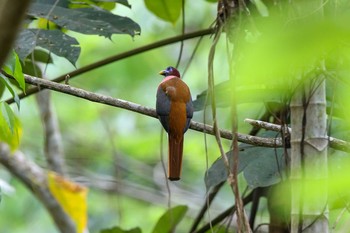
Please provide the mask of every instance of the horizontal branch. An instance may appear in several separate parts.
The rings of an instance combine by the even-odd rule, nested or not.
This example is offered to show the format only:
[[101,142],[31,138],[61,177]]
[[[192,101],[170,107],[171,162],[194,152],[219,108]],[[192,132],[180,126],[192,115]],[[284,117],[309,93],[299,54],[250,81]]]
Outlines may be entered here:
[[[155,109],[124,100],[111,97],[91,92],[78,88],[73,87],[69,85],[57,83],[49,80],[42,79],[28,75],[24,75],[26,83],[34,85],[40,88],[45,88],[70,95],[88,100],[94,102],[108,105],[124,109],[135,112],[155,118],[157,118],[157,115]],[[282,139],[280,137],[276,138],[267,138],[248,135],[242,134],[238,134],[238,141],[244,143],[256,146],[276,148],[277,147],[283,147]],[[205,124],[199,122],[191,121],[190,129],[197,131],[206,133],[214,136],[214,131],[213,126]],[[349,143],[335,138],[330,138],[330,145],[332,148],[344,151],[350,151],[350,147]],[[227,130],[219,130],[220,134],[220,137],[230,140],[232,140],[232,135],[231,131]],[[278,125],[274,125],[274,128],[270,129],[276,131]],[[7,77],[12,78],[12,77],[6,74]]]
[[3,143],[0,143],[0,163],[4,165],[7,169],[32,191],[33,195],[37,197],[44,205],[52,217],[57,226],[61,232],[68,233],[73,233],[77,231],[74,224],[70,217],[65,213],[61,206],[52,195],[48,187],[47,177],[47,173],[33,162],[26,159],[24,155],[19,151],[12,153],[7,145]]
[[[62,84],[47,80],[38,78],[28,75],[24,75],[26,83],[34,85],[40,88],[45,88],[77,97],[85,99],[90,101],[108,105],[124,109],[135,112],[155,118],[158,118],[155,109],[143,106],[138,104],[104,95],[98,94],[91,92],[78,88],[76,88],[66,84]],[[280,138],[265,138],[242,134],[238,134],[238,141],[249,144],[257,146],[270,147],[282,147],[282,142]],[[191,120],[190,129],[197,131],[206,133],[214,135],[214,131],[213,126],[193,121]],[[232,133],[227,130],[220,130],[220,136],[225,139],[232,140]],[[11,76],[7,75],[7,77],[12,78]]]
[[[273,131],[280,132],[281,132],[281,125],[274,124],[258,120],[249,119],[245,119],[245,122],[257,127],[262,128]],[[347,152],[350,152],[350,143],[336,138],[330,137],[329,138],[329,143],[331,148]],[[289,127],[288,126],[288,131],[290,132],[293,130]]]

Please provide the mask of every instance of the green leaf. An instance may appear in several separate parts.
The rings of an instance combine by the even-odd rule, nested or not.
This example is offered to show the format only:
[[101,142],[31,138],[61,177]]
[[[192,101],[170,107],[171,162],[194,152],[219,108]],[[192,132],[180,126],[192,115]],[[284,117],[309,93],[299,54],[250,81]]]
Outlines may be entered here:
[[187,211],[188,207],[186,206],[177,206],[170,209],[165,213],[164,213],[158,221],[152,232],[153,233],[168,233],[175,232],[175,228],[184,216]]
[[4,75],[0,74],[0,81],[3,85],[4,87],[8,87],[7,88],[10,92],[12,96],[13,97],[19,111],[20,107],[20,101],[19,97],[17,93],[13,88],[11,84],[10,84],[8,80]]
[[113,2],[121,4],[129,8],[131,8],[131,6],[128,2],[127,0],[95,0],[95,2]]
[[[288,92],[286,92],[284,88],[280,88],[278,85],[274,86],[272,85],[268,87],[262,86],[241,86],[236,89],[237,104],[254,103],[276,102],[280,102]],[[230,98],[232,90],[230,83],[230,81],[224,81],[214,86],[215,97],[216,101],[216,107],[223,108],[231,106],[231,98]],[[205,103],[207,103],[207,106],[211,104],[211,96],[207,96],[207,89],[197,96],[193,102],[194,110],[199,111],[204,109]]]
[[1,113],[6,122],[8,127],[13,135],[14,132],[14,115],[11,108],[9,106],[6,102],[2,102],[1,107]]
[[48,30],[32,29],[28,29],[37,35],[36,45],[48,50],[58,56],[66,58],[70,62],[75,65],[78,58],[80,54],[81,49],[80,48],[79,43],[75,38],[71,37],[59,30]]
[[116,15],[113,14],[108,11],[102,10],[97,10],[93,8],[82,8],[76,10],[84,13],[89,20],[93,21],[97,21],[101,20],[106,23],[108,23],[106,27],[100,29],[99,35],[103,35],[109,38],[110,38],[112,34],[128,34],[132,36],[139,35],[141,31],[141,29],[139,25],[130,19],[126,17],[123,17]]
[[[228,176],[226,167],[221,157],[220,157],[213,163],[206,173],[205,178],[205,183],[208,189],[217,185],[226,180]],[[240,151],[238,157],[239,162],[238,167],[238,173],[242,172],[245,167],[252,161],[256,158],[256,155],[253,153],[256,149],[253,147],[248,145],[244,145],[240,147]],[[230,167],[232,166],[233,162],[233,160],[232,151],[228,151],[226,155],[229,161]]]
[[36,37],[34,32],[30,30],[24,29],[19,34],[15,44],[15,50],[19,57],[21,61],[24,61],[27,56],[33,52],[36,45]]
[[112,14],[111,12],[100,9],[91,8],[87,8],[71,9],[56,6],[56,7],[52,9],[52,5],[39,3],[33,3],[30,8],[28,12],[29,15],[38,18],[45,18],[53,22],[63,28],[85,34],[94,35],[99,35],[104,36],[110,38],[114,34],[128,34],[132,36],[139,34],[141,30],[139,25],[130,19],[126,17],[122,17],[117,15]]
[[18,84],[20,88],[24,91],[25,89],[25,83],[24,76],[22,71],[22,67],[19,59],[16,53],[14,52],[13,52],[6,62],[4,66],[3,65],[3,70],[8,74],[14,77]]
[[266,17],[270,16],[269,15],[268,9],[264,3],[263,4],[262,0],[253,0],[254,3],[257,9],[261,16]]
[[263,187],[270,186],[277,183],[281,181],[281,180],[284,175],[285,162],[283,154],[283,148],[279,148],[275,149],[271,148],[259,148],[259,151],[256,152],[258,157],[249,163],[244,170],[244,176],[250,188]]
[[168,22],[175,24],[175,23],[178,19],[180,15],[182,7],[182,1],[180,0],[145,0],[145,4],[148,9],[154,14],[160,18]]
[[[285,166],[283,152],[283,148],[271,148],[251,146],[246,144],[241,145],[238,157],[238,173],[243,172],[246,180],[248,184],[251,188],[268,186],[279,182],[284,171]],[[205,177],[205,182],[208,189],[217,185],[222,182],[226,181],[228,175],[227,170],[221,157],[214,162],[210,168],[209,168]],[[231,167],[233,163],[233,159],[232,150],[226,153],[229,160],[230,166]],[[274,134],[273,132],[269,132],[265,135],[270,135]]]
[[45,64],[50,64],[50,63],[52,64],[53,62],[51,54],[50,54],[46,51],[38,49],[35,49],[34,52],[34,61],[37,62],[41,62]]
[[22,134],[22,130],[21,125],[19,120],[14,114],[9,106],[6,102],[0,102],[0,107],[1,111],[0,118],[0,141],[7,143],[10,147],[12,151],[16,150],[18,148],[20,140]]
[[15,67],[13,75],[15,79],[18,83],[23,92],[24,90],[25,92],[25,83],[24,76],[22,70],[22,66],[19,58],[15,52],[13,52],[15,59]]
[[138,228],[133,228],[129,230],[124,230],[117,226],[115,227],[113,227],[108,229],[104,229],[99,232],[102,233],[141,233],[141,229],[137,227]]

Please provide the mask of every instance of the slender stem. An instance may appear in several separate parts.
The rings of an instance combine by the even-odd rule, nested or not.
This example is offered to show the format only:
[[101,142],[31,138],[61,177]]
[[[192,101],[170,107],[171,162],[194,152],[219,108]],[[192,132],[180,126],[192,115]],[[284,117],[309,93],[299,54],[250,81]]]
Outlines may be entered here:
[[[171,44],[181,41],[190,39],[202,36],[211,34],[214,30],[211,28],[201,30],[189,33],[182,35],[177,36],[166,39],[150,44],[131,50],[112,56],[91,64],[80,68],[71,72],[62,75],[52,80],[52,81],[56,82],[60,82],[67,81],[72,78],[87,72],[101,67],[110,63],[124,59],[141,53],[149,51],[153,49],[157,48]],[[26,90],[26,93],[22,93],[18,95],[20,99],[25,98],[42,90],[37,87],[33,87]],[[15,102],[13,98],[11,98],[5,101],[9,104],[11,104]]]

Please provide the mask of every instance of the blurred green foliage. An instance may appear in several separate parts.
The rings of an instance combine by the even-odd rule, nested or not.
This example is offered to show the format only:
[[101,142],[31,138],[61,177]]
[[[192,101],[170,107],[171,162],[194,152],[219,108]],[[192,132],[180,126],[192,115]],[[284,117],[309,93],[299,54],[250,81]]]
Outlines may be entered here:
[[[59,93],[52,93],[52,101],[59,120],[68,174],[74,180],[90,187],[88,199],[89,232],[98,232],[102,229],[134,229],[138,227],[144,232],[151,232],[156,224],[167,210],[168,194],[164,173],[160,160],[161,153],[166,158],[166,141],[164,133],[161,147],[161,127],[158,120],[131,112],[94,103]],[[241,33],[235,39],[235,74],[238,78],[236,89],[238,94],[238,121],[240,133],[249,133],[250,127],[242,121],[246,118],[258,119],[265,113],[266,109],[283,101],[294,85],[291,72],[313,71],[319,61],[327,58],[327,71],[337,74],[327,81],[332,87],[327,92],[329,100],[334,100],[335,104],[329,107],[336,114],[332,126],[332,135],[349,140],[349,81],[348,14],[341,14],[329,20],[305,23],[299,19],[292,19],[284,26],[285,18],[271,20],[274,16],[280,17],[269,4],[267,13],[261,1],[254,1],[259,14],[252,14],[256,26],[244,21]],[[173,44],[104,66],[70,80],[70,85],[91,91],[138,103],[145,106],[154,107],[156,90],[161,78],[157,72],[176,63],[180,49],[179,44]],[[127,36],[113,35],[110,40],[97,36],[85,35],[70,31],[66,33],[78,40],[82,50],[75,66],[82,67],[110,56],[170,37],[181,33],[181,23],[178,19],[181,11],[181,1],[162,1],[176,6],[168,6],[173,13],[150,7],[150,1],[129,1],[132,8],[128,8],[129,3],[117,4],[113,12],[130,18],[139,24],[143,34],[132,39]],[[178,232],[186,232],[205,199],[206,188],[204,178],[207,168],[216,161],[219,151],[213,137],[206,135],[206,147],[203,133],[187,131],[185,139],[182,181],[170,184],[172,208],[180,208]],[[0,175],[15,189],[15,193],[3,191],[0,207],[0,232],[57,232],[52,222],[40,203],[20,184],[2,169]],[[185,82],[190,86],[193,99],[198,95],[202,102],[194,116],[194,121],[203,121],[203,94],[207,87],[207,60],[212,38],[204,37],[193,60],[189,59],[197,43],[196,39],[186,41],[179,69],[182,73],[187,64],[192,62],[183,77]],[[23,127],[23,138],[20,148],[27,156],[45,168],[43,128],[33,96],[23,100],[19,114]],[[229,67],[227,63],[226,41],[222,39],[218,44],[214,66],[215,79],[218,91],[218,121],[221,128],[231,129],[231,123],[228,94],[233,90],[228,85]],[[186,1],[186,30],[191,31],[209,27],[216,17],[216,5],[205,1]],[[49,54],[53,62],[47,65],[39,64],[46,77],[53,78],[76,69],[70,62],[53,54]],[[232,192],[225,186],[212,205],[210,215],[214,216],[233,204]],[[247,185],[244,176],[239,175],[240,189],[244,190]],[[261,221],[267,221],[266,204],[262,209]],[[331,216],[331,223],[335,222],[340,211],[336,210]],[[223,141],[225,151],[230,151],[230,141]],[[207,112],[205,121],[210,124],[213,120]],[[176,205],[185,205],[190,209],[184,217],[185,209]],[[277,182],[258,177],[269,184]],[[348,183],[335,183],[335,189]],[[261,164],[255,162],[254,174]],[[104,2],[103,9],[109,9],[110,5]],[[338,155],[337,159],[343,161],[345,155]],[[194,15],[192,9],[199,9]],[[83,0],[84,5],[91,2]],[[282,28],[277,33],[275,28]],[[162,21],[154,15],[166,20]]]

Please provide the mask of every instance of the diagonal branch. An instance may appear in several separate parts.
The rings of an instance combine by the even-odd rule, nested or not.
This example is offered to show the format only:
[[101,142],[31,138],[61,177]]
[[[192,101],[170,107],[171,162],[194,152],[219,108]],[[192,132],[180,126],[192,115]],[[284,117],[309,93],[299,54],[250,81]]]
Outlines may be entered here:
[[[62,75],[52,80],[55,82],[62,82],[82,74],[101,67],[110,63],[142,53],[157,48],[171,44],[181,41],[190,39],[206,35],[210,35],[213,31],[212,27],[207,29],[205,29],[173,37],[169,38],[150,44],[128,51],[109,57],[89,65],[80,68],[71,72]],[[37,87],[33,87],[26,90],[26,93],[22,93],[18,95],[20,99],[25,98],[42,90]],[[5,101],[9,104],[14,103],[14,98],[11,98]]]
[[[52,81],[38,78],[28,75],[24,75],[26,83],[49,89],[81,98],[91,101],[116,107],[139,113],[145,115],[152,117],[157,118],[157,115],[155,109],[124,100],[111,97],[91,92],[78,88],[73,87],[69,85],[64,84],[56,83]],[[282,138],[266,138],[242,134],[237,133],[237,137],[239,142],[250,144],[256,146],[276,148],[277,147],[283,147]],[[214,131],[213,126],[204,124],[199,122],[191,121],[190,129],[200,132],[204,132],[208,134],[214,135]],[[330,145],[332,148],[348,152],[350,151],[350,143],[334,138],[330,138],[331,142]],[[225,139],[232,140],[232,132],[228,130],[223,130],[219,130],[220,136]],[[9,78],[13,78],[11,75],[5,74]]]
[[0,143],[0,163],[4,165],[7,169],[27,186],[32,192],[44,205],[50,214],[56,224],[57,228],[63,233],[72,233],[76,232],[75,226],[73,222],[70,218],[64,211],[61,206],[52,195],[49,190],[47,180],[47,176],[46,172],[31,161],[27,160],[23,154],[19,151],[12,153],[7,145],[3,143]]

